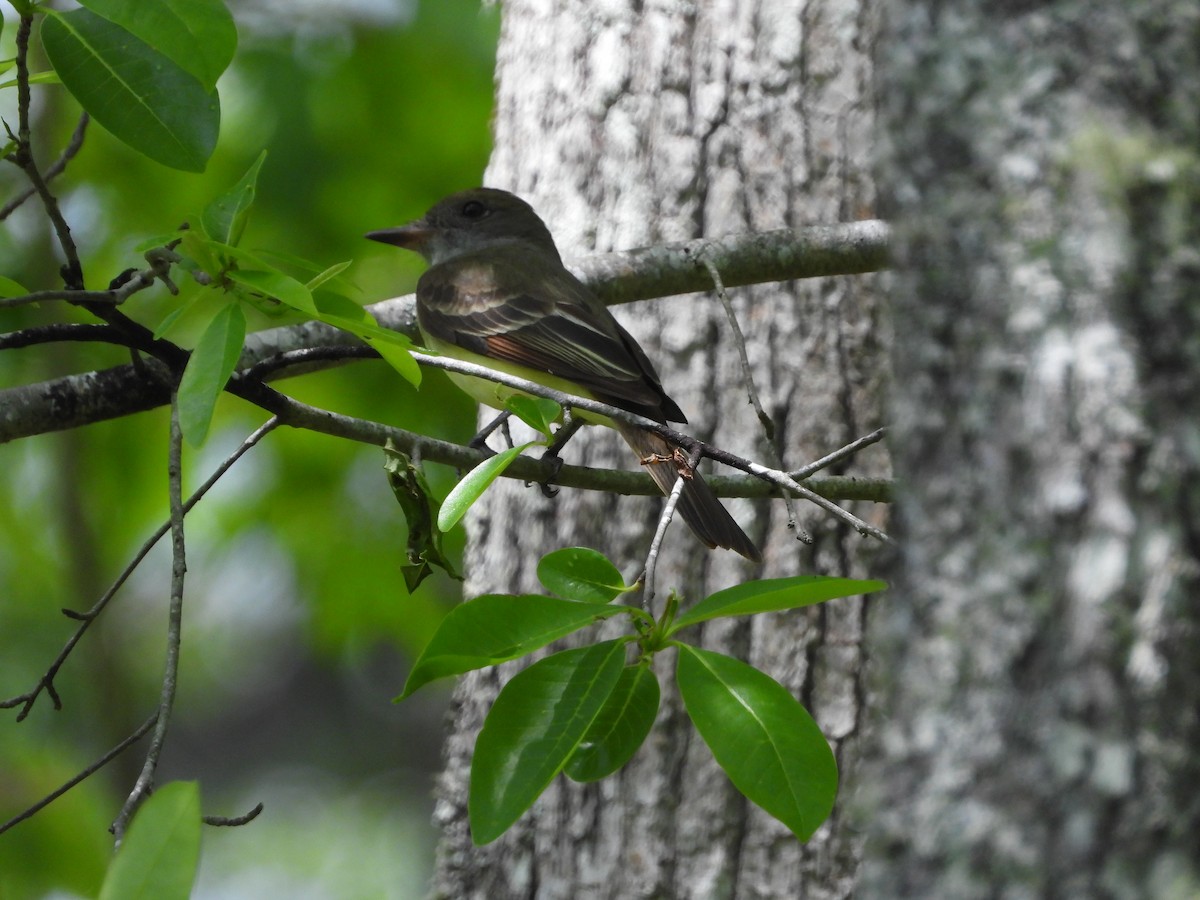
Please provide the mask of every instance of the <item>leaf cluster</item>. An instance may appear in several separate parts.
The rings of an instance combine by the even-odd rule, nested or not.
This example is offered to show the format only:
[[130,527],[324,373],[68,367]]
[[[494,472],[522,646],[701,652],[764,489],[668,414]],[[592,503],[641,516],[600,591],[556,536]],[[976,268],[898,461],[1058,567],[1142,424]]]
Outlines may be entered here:
[[659,619],[636,607],[614,604],[614,600],[632,590],[608,559],[588,548],[567,548],[546,555],[539,564],[538,576],[551,595],[483,595],[454,608],[446,617],[415,664],[398,699],[404,699],[429,682],[523,657],[587,626],[618,616],[628,617],[631,634],[554,653],[521,670],[502,688],[479,734],[472,761],[468,810],[473,840],[482,845],[497,839],[529,808],[560,772],[575,781],[592,782],[615,772],[631,759],[652,729],[662,694],[651,662],[668,647],[676,651],[675,680],[690,720],[738,791],[785,824],[801,840],[807,840],[830,814],[838,786],[834,755],[811,716],[786,688],[764,673],[735,658],[695,646],[678,636],[685,630],[711,619],[793,609],[885,588],[883,582],[819,576],[799,576],[750,582],[714,593],[680,615],[678,596],[672,595]]
[[[350,264],[347,260],[311,274],[304,282],[290,274],[262,253],[249,252],[239,245],[255,195],[257,179],[265,157],[265,150],[236,184],[205,207],[199,219],[199,232],[186,227],[176,234],[153,239],[149,245],[163,243],[176,253],[178,263],[206,288],[167,315],[154,334],[163,338],[182,317],[208,303],[212,290],[224,298],[208,322],[187,363],[179,387],[181,426],[188,441],[196,446],[205,440],[218,397],[225,389],[239,359],[245,339],[247,307],[272,318],[289,314],[326,323],[356,336],[373,349],[414,387],[421,383],[421,371],[408,351],[412,342],[402,334],[381,327],[369,311],[348,296],[354,289],[338,278]],[[275,253],[271,255],[296,268],[309,268],[305,261]]]

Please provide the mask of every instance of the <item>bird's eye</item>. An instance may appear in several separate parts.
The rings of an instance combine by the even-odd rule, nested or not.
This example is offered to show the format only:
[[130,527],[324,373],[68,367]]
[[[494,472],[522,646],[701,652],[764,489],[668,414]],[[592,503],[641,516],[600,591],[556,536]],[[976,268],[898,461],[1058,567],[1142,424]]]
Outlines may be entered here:
[[470,219],[479,219],[484,217],[488,212],[487,208],[482,202],[475,200],[465,202],[461,209],[462,215]]

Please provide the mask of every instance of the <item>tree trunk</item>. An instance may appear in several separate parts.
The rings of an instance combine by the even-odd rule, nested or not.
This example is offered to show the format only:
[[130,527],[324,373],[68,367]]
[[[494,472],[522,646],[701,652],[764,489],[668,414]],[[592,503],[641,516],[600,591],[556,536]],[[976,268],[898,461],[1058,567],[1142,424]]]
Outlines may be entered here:
[[[870,61],[875,25],[872,5],[845,0],[670,3],[513,2],[505,2],[499,57],[495,150],[486,181],[526,196],[545,218],[566,256],[692,238],[866,217],[872,215]],[[648,743],[622,773],[587,787],[560,779],[502,839],[481,849],[470,844],[466,822],[466,789],[471,751],[483,717],[510,667],[466,677],[457,690],[436,818],[444,830],[434,893],[453,898],[848,897],[861,850],[860,832],[840,800],[831,821],[806,845],[736,794],[686,720],[670,679],[670,659],[664,661],[664,706]],[[880,425],[879,400],[884,369],[879,308],[868,277],[846,277],[736,290],[734,296],[758,389],[776,428],[776,445],[791,468],[823,454]],[[632,578],[643,564],[660,501],[564,491],[553,500],[511,482],[494,488],[470,516],[467,593],[538,590],[534,569],[541,554],[558,547],[583,544],[602,550]],[[837,752],[844,785],[854,785],[861,727],[865,604],[855,598],[806,612],[709,626],[703,643],[749,660],[784,683],[809,707]],[[747,401],[733,342],[718,301],[707,294],[624,307],[616,313],[654,360],[668,392],[690,417],[689,431],[731,451],[770,461],[770,446]],[[676,586],[691,604],[712,591],[754,577],[810,572],[865,575],[867,544],[810,507],[797,506],[798,521],[816,537],[812,548],[794,540],[783,503],[726,502],[766,554],[760,570],[730,553],[705,551],[682,526],[673,527],[659,571],[659,598]],[[635,467],[637,462],[614,435],[578,435],[565,453],[573,463]],[[875,448],[853,463],[857,472],[886,474],[883,452]],[[868,506],[855,512],[877,520],[881,512]]]
[[885,213],[898,227],[893,451],[902,494],[893,531],[901,546],[878,622],[881,726],[869,769],[876,834],[861,882],[866,897],[1194,897],[1200,893],[1200,621],[1197,576],[1200,559],[1200,265],[1200,168],[1197,164],[1200,15],[1194,2],[894,4],[880,59],[881,127],[891,140],[880,183],[888,186]]

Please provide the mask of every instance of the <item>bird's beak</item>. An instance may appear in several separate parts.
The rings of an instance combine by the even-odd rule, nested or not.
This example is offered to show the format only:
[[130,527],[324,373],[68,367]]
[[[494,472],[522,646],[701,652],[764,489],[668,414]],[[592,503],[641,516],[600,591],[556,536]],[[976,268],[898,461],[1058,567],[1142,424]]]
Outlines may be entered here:
[[364,236],[368,239],[392,245],[420,253],[434,233],[424,220],[418,220],[411,223],[401,226],[369,232]]

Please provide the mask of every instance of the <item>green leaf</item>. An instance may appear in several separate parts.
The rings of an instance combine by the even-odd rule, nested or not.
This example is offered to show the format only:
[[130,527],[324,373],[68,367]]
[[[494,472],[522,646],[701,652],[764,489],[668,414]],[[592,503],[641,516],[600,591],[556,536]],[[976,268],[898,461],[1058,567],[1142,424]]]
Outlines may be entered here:
[[438,518],[438,526],[443,532],[448,531],[460,520],[467,510],[482,494],[486,489],[516,458],[519,454],[536,442],[530,442],[500,452],[478,464],[459,481],[443,501]]
[[411,671],[399,700],[405,698],[430,681],[493,665],[523,656],[581,628],[620,613],[629,611],[628,607],[577,602],[538,595],[482,595],[453,608],[443,620]]
[[198,269],[208,274],[212,279],[216,279],[224,269],[224,263],[214,252],[214,247],[212,243],[201,236],[197,231],[185,230],[179,233],[180,243],[176,250],[185,258],[185,267]]
[[209,203],[201,215],[201,225],[205,234],[214,241],[235,246],[239,243],[248,218],[249,211],[255,199],[257,178],[266,156],[264,149],[237,183],[228,191]]
[[199,788],[195,782],[171,782],[156,790],[137,812],[105,877],[99,900],[187,900],[191,893],[199,858],[201,827]]
[[82,8],[59,14],[50,9],[40,31],[46,54],[67,89],[100,124],[135,150],[164,165],[186,171],[202,172],[216,144],[221,119],[218,95],[175,63],[120,26]]
[[215,87],[217,80],[232,60],[237,44],[237,32],[233,18],[220,0],[84,0],[78,2],[98,15],[124,28],[192,75],[209,91]]
[[475,745],[470,778],[468,813],[473,842],[480,846],[496,839],[532,805],[575,751],[619,679],[625,661],[624,641],[614,640],[551,655],[517,674],[502,689],[487,717]]
[[389,439],[384,449],[386,459],[384,467],[389,483],[405,517],[408,528],[407,556],[408,562],[402,569],[408,591],[412,593],[436,566],[453,578],[462,580],[443,550],[442,532],[434,527],[438,503],[421,470]]
[[750,581],[712,594],[676,619],[669,633],[673,634],[681,628],[718,617],[747,615],[814,605],[833,599],[878,591],[887,588],[886,582],[822,576],[794,576],[784,578]]
[[584,547],[561,548],[543,556],[537,567],[537,578],[551,592],[563,598],[590,602],[605,603],[631,589],[626,585],[620,572],[604,555],[593,549]]
[[829,816],[836,796],[838,775],[833,752],[810,715],[781,684],[746,663],[718,653],[680,644],[677,666],[677,683],[690,719],[724,771],[742,794],[786,825],[801,841],[807,840]]
[[[308,259],[276,249],[266,248],[257,248],[256,252],[259,257],[279,269],[291,268],[310,277],[310,281],[305,284],[314,291],[331,280],[335,283],[337,291],[341,294],[362,298],[362,293],[349,279],[341,277],[341,273],[352,265],[351,261],[341,262],[325,268]],[[349,301],[360,310],[367,300]],[[325,310],[321,303],[317,304],[324,311],[336,312],[336,310]]]
[[553,437],[551,426],[562,418],[562,408],[555,401],[528,395],[518,394],[507,398],[504,408],[511,412],[532,428],[549,438]]
[[[341,294],[329,291],[319,291],[313,295],[323,320],[349,322],[356,326],[367,326],[371,328],[379,328],[377,321],[371,313],[360,304]],[[396,332],[391,332],[408,346],[412,343],[407,337]]]
[[8,298],[22,296],[29,293],[22,285],[13,280],[0,275],[0,297]]
[[308,289],[299,281],[281,272],[262,270],[231,269],[225,273],[229,280],[262,295],[277,300],[284,305],[313,317],[319,317],[318,310]]
[[420,386],[421,374],[420,368],[409,351],[412,345],[408,338],[396,332],[380,327],[369,312],[360,307],[356,307],[361,318],[350,318],[321,312],[317,317],[322,322],[342,329],[358,337],[378,352],[383,359],[407,381],[415,387]]
[[311,291],[315,291],[324,284],[336,278],[351,265],[351,261],[344,261],[328,267],[315,276],[306,283],[306,287]]
[[239,358],[245,336],[245,318],[239,302],[235,300],[228,303],[218,312],[201,337],[189,360],[181,379],[178,395],[180,423],[184,435],[193,446],[198,446],[206,438],[217,399],[227,382]]
[[211,300],[213,292],[203,289],[197,289],[192,295],[182,302],[167,314],[153,332],[154,340],[165,338],[180,320],[205,302]]
[[[208,240],[205,245],[214,252],[251,268],[231,269],[225,272],[229,279],[262,294],[275,298],[286,306],[300,311],[315,319],[353,334],[377,351],[386,362],[411,384],[420,386],[422,372],[410,353],[411,341],[400,333],[380,327],[370,312],[346,299],[324,295],[319,306],[308,288],[294,278],[268,266],[259,256],[228,244]],[[337,313],[330,314],[326,309],[337,309]]]
[[[50,70],[33,74],[28,79],[28,84],[49,84],[60,83],[61,79],[55,71]],[[0,84],[0,89],[17,86],[19,80],[13,79]]]
[[623,767],[644,742],[654,723],[660,704],[659,681],[646,663],[625,667],[616,685],[564,769],[566,775],[576,781],[589,782],[601,779]]

